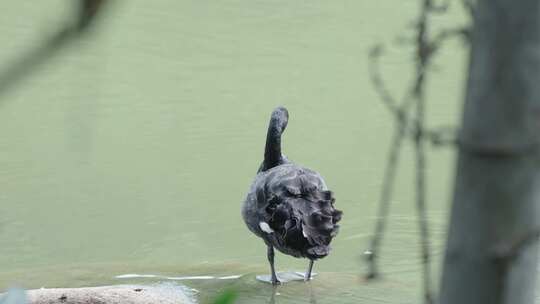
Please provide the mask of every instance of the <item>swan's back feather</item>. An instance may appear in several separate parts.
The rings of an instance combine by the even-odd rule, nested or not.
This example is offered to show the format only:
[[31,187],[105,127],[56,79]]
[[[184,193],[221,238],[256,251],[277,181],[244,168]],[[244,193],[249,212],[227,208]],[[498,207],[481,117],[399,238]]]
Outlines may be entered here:
[[257,175],[253,188],[258,224],[262,222],[267,223],[274,233],[256,233],[279,250],[283,252],[294,256],[315,259],[326,256],[330,250],[329,246],[332,239],[337,233],[339,229],[338,223],[341,218],[341,211],[334,208],[334,198],[332,192],[327,189],[323,179],[319,174],[311,170],[292,164],[285,164],[270,169]]

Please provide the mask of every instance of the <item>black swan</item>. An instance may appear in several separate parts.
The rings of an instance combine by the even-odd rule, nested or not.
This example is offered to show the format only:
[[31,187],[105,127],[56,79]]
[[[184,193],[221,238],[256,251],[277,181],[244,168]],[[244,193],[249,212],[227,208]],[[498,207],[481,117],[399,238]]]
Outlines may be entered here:
[[328,190],[323,178],[316,172],[292,163],[281,152],[281,136],[286,127],[288,120],[288,111],[283,107],[278,107],[272,112],[267,135],[264,158],[250,189],[242,208],[242,216],[249,230],[264,240],[267,246],[267,255],[271,271],[271,281],[273,285],[279,284],[274,267],[274,247],[285,254],[309,259],[309,266],[304,278],[306,281],[311,279],[311,273],[314,261],[329,255],[331,239],[337,234],[339,227],[337,223],[341,218],[342,212],[334,208],[334,198],[332,192]]

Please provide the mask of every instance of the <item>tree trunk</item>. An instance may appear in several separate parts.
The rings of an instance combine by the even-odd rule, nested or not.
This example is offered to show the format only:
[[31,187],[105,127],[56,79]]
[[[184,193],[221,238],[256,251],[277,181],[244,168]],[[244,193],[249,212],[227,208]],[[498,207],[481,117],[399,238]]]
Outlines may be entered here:
[[464,111],[462,132],[459,141],[459,152],[452,210],[440,295],[440,304],[523,303],[533,303],[538,259],[537,241],[539,233],[538,201],[540,197],[540,180],[538,151],[540,128],[540,0],[479,0],[476,8],[472,36],[472,47]]

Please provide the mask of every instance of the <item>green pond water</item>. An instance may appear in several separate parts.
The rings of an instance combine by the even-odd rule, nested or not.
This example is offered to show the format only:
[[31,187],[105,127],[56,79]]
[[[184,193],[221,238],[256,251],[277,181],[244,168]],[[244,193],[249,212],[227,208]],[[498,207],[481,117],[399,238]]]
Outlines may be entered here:
[[[368,52],[375,43],[386,42],[391,46],[381,64],[391,90],[401,95],[412,77],[412,47],[395,45],[396,36],[412,37],[411,25],[418,12],[418,1],[379,0],[333,1],[136,1],[112,2],[90,35],[60,51],[0,95],[0,292],[13,285],[25,288],[90,286],[171,281],[165,277],[242,275],[236,279],[189,279],[174,282],[196,289],[198,302],[208,302],[219,291],[232,288],[240,292],[238,303],[420,303],[421,295],[418,229],[414,204],[414,160],[410,143],[404,147],[388,229],[381,254],[382,280],[367,283],[361,278],[366,268],[361,257],[374,226],[382,176],[393,124],[368,80]],[[246,229],[239,209],[262,157],[269,114],[276,105],[286,105],[291,117],[283,140],[285,153],[290,159],[321,172],[337,199],[336,206],[344,212],[341,230],[333,245],[334,253],[314,265],[318,275],[311,284],[291,283],[277,288],[255,281],[255,275],[268,273],[265,244]],[[0,73],[41,43],[68,19],[72,9],[69,1],[11,1],[0,4]],[[447,43],[436,60],[428,85],[428,126],[454,125],[459,121],[467,54],[466,48],[458,41]],[[428,214],[433,247],[433,289],[437,288],[453,179],[454,151],[449,148],[428,148]],[[437,28],[465,23],[466,19],[457,3],[448,13],[432,20]],[[304,270],[308,261],[277,254],[277,270]],[[125,274],[150,274],[164,277],[120,279],[114,277]]]

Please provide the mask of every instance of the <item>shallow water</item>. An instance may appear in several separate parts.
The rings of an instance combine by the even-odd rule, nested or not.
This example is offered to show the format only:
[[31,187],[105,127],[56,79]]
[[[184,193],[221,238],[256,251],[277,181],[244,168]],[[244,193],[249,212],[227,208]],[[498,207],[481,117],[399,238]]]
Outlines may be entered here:
[[[89,37],[62,51],[0,97],[0,291],[14,285],[26,288],[87,286],[168,281],[167,277],[206,276],[218,277],[241,276],[224,280],[213,278],[180,280],[184,284],[199,291],[198,298],[203,303],[222,290],[233,288],[240,293],[239,303],[417,303],[420,297],[417,223],[415,219],[411,146],[405,146],[389,227],[382,254],[383,280],[367,283],[360,278],[364,268],[360,258],[373,227],[385,158],[393,123],[371,87],[367,73],[368,51],[377,42],[389,42],[393,47],[381,63],[392,91],[402,92],[413,68],[410,49],[392,44],[396,36],[411,35],[406,29],[416,15],[416,1],[222,1],[212,5],[199,1],[136,1],[115,2]],[[338,208],[344,211],[341,231],[334,243],[332,255],[314,264],[319,276],[310,284],[295,282],[275,289],[255,280],[255,275],[268,273],[264,243],[248,232],[240,217],[240,205],[262,157],[267,121],[272,108],[281,104],[288,108],[291,118],[284,139],[284,150],[289,158],[321,172],[336,195]],[[0,72],[58,28],[70,11],[67,1],[50,0],[37,2],[3,3],[0,21]],[[432,126],[455,124],[459,116],[466,50],[460,43],[449,42],[436,61],[437,68],[429,82],[428,124]],[[453,150],[444,148],[429,150],[429,216],[435,261],[433,271],[438,274],[453,172]],[[308,262],[277,254],[277,269],[303,271]],[[458,6],[434,21],[439,27],[463,22],[463,15]],[[145,278],[114,278],[124,274],[157,275]]]

